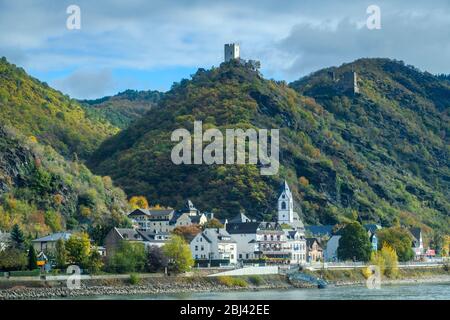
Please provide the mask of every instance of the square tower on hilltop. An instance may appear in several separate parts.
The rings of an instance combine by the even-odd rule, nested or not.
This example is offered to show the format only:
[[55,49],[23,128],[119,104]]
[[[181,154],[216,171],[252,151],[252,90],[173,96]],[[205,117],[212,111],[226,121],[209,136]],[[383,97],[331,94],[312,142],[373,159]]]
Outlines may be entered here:
[[235,43],[230,43],[232,44],[225,44],[224,47],[225,62],[229,62],[232,59],[239,59],[240,57],[240,48],[239,44]]

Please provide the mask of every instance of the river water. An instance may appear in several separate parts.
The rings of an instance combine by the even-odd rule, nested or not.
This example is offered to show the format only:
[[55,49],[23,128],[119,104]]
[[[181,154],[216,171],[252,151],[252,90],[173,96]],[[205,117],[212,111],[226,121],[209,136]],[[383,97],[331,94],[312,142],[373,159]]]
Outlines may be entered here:
[[185,299],[192,300],[450,300],[450,283],[421,283],[419,284],[385,285],[378,289],[368,289],[363,286],[344,286],[338,287],[330,286],[324,289],[300,289],[278,290],[244,291],[220,292],[200,292],[159,295],[104,296],[90,297],[87,299],[128,299],[139,300],[172,299],[181,300]]

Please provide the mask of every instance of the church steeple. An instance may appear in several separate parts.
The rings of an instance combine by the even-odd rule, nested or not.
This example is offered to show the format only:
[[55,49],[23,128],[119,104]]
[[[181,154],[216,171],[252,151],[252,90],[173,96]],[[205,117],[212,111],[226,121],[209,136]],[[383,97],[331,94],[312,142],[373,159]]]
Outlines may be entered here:
[[282,223],[286,223],[291,224],[294,220],[293,203],[293,199],[292,194],[286,180],[285,180],[282,186],[280,191],[280,195],[278,199],[278,221],[280,224]]

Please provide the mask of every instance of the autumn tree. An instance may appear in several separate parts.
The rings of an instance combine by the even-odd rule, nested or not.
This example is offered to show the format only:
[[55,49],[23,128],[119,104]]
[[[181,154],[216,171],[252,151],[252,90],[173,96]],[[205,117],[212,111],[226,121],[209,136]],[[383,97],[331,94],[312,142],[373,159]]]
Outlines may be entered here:
[[172,233],[181,237],[187,242],[190,243],[195,236],[202,231],[201,226],[197,224],[193,224],[191,225],[183,226],[179,226],[173,229]]
[[168,257],[170,265],[174,271],[179,272],[184,272],[189,271],[194,264],[194,262],[191,251],[188,245],[182,237],[174,234],[170,240],[163,246],[163,250],[164,254]]
[[67,240],[65,244],[67,255],[67,259],[69,263],[74,264],[78,264],[84,267],[87,265],[90,254],[90,239],[87,233],[83,232],[75,233]]
[[399,261],[408,261],[414,258],[414,253],[412,247],[412,240],[411,236],[408,231],[404,228],[398,227],[392,227],[379,230],[377,233],[379,248],[380,250],[384,243],[389,244],[395,251],[398,257]]
[[129,203],[131,207],[133,210],[138,209],[148,209],[149,207],[149,205],[147,199],[143,196],[133,196],[129,201]]
[[384,274],[388,277],[393,278],[397,276],[398,272],[398,257],[394,248],[388,244],[384,243],[381,250],[381,255],[383,258],[385,264],[385,268]]
[[203,227],[204,229],[209,228],[223,228],[224,226],[218,219],[214,218],[212,218],[203,225]]

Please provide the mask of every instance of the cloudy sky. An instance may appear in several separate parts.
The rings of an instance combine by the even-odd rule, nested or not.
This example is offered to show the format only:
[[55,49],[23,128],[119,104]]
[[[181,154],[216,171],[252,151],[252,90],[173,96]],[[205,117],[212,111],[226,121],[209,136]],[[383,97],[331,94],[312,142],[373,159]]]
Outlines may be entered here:
[[[296,0],[292,1],[274,0],[222,0],[111,0],[107,1],[71,0],[0,0],[0,56],[6,56],[8,60],[24,68],[35,77],[76,98],[95,98],[116,93],[129,88],[143,90],[153,89],[168,90],[173,82],[186,78],[200,67],[207,68],[219,65],[223,58],[223,43],[240,42],[241,56],[246,59],[257,59],[261,61],[263,74],[269,78],[291,81],[320,68],[341,64],[362,57],[386,57],[399,59],[433,73],[450,73],[450,0],[425,1],[421,0],[366,0]],[[70,30],[66,28],[67,7],[74,4],[81,8],[81,30]],[[369,5],[377,5],[381,10],[381,30],[369,30],[366,25]]]

